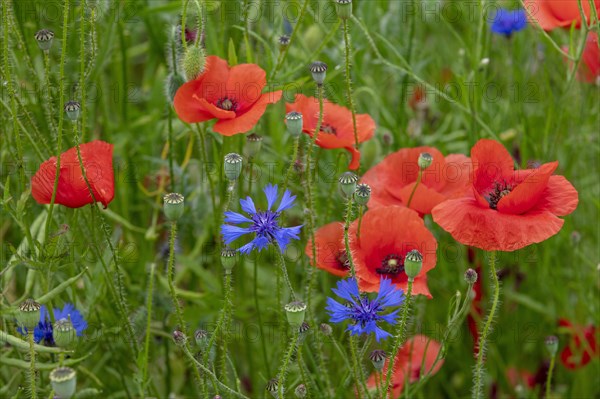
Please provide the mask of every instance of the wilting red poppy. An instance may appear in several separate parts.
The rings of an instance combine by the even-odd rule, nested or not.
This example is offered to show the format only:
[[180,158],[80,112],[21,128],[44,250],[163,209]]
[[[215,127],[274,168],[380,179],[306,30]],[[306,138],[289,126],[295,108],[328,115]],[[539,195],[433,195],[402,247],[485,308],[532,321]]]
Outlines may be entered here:
[[562,351],[560,356],[562,364],[569,369],[578,369],[588,364],[594,356],[599,356],[600,352],[596,341],[599,331],[594,325],[585,326],[573,325],[569,320],[563,319],[559,319],[559,326],[567,330],[571,337],[571,339]]
[[[600,81],[600,50],[598,46],[598,35],[594,32],[590,31],[586,39],[586,43],[582,54],[582,58],[576,74],[578,80],[589,83],[595,84]],[[570,52],[566,46],[562,48],[566,53]],[[572,68],[573,62],[569,61]]]
[[[114,175],[112,159],[113,145],[103,141],[98,140],[80,145],[81,156],[88,181],[92,189],[95,199],[106,207],[114,197]],[[61,154],[59,179],[55,202],[70,208],[78,208],[93,203],[92,197],[84,180],[75,146]],[[50,204],[52,196],[56,171],[56,157],[52,157],[43,163],[32,179],[32,195],[39,204]]]
[[309,240],[304,251],[311,261],[311,263],[315,266],[337,276],[344,277],[348,274],[349,266],[344,243],[344,225],[340,222],[333,222],[319,228],[315,233],[315,242],[316,246],[317,262],[313,262],[312,245],[311,239]]
[[174,98],[174,106],[179,118],[188,123],[197,123],[214,119],[218,120],[212,129],[216,132],[228,136],[246,132],[253,128],[266,110],[267,105],[279,101],[283,91],[261,93],[266,84],[266,72],[256,64],[242,64],[229,68],[227,61],[215,56],[207,56],[205,71],[195,79],[184,84],[179,88]]
[[[440,343],[424,335],[416,335],[408,340],[400,349],[396,356],[392,378],[392,398],[398,398],[402,392],[406,381],[413,383],[418,381],[422,376],[429,375],[434,375],[442,367],[444,360],[435,361],[441,348]],[[376,387],[376,375],[372,374],[367,381],[367,385],[370,389]],[[386,360],[382,373],[384,380],[387,373],[388,360]]]
[[463,198],[446,200],[431,210],[434,221],[451,234],[458,242],[486,250],[514,251],[531,244],[541,242],[556,234],[565,222],[557,216],[567,215],[574,211],[578,202],[578,194],[574,187],[562,176],[552,175],[557,167],[559,162],[546,163],[536,169],[514,170],[514,162],[507,150],[498,142],[482,138],[471,150],[471,159],[473,164],[472,181],[473,190]]
[[[525,6],[528,11],[528,18],[533,25],[538,22],[541,28],[547,31],[562,27],[569,27],[574,23],[576,28],[580,28],[582,19],[578,4],[578,0],[525,0]],[[588,1],[584,0],[581,4],[583,8],[586,20],[590,20],[590,13],[591,9]],[[600,0],[594,0],[594,4],[597,11],[600,11]]]
[[[360,151],[354,147],[355,141],[351,110],[325,100],[324,104],[323,119],[320,131],[316,140],[316,144],[323,148],[330,149],[344,148],[351,153],[352,159],[348,168],[354,170],[360,166]],[[317,99],[313,97],[307,97],[301,94],[297,94],[294,104],[286,104],[286,112],[296,111],[303,115],[303,131],[312,137],[317,126],[319,113],[319,103]],[[361,143],[372,138],[376,127],[374,120],[367,114],[357,114],[356,117],[358,141]]]
[[349,233],[350,239],[350,248],[352,252],[359,285],[362,291],[373,292],[378,291],[380,279],[382,275],[392,280],[398,288],[406,291],[408,283],[408,278],[404,270],[404,260],[407,253],[416,248],[423,256],[423,265],[421,271],[414,281],[413,288],[413,295],[422,294],[432,298],[427,286],[426,273],[435,267],[437,243],[433,235],[425,226],[423,221],[416,212],[407,208],[393,206],[369,209],[363,216],[359,238],[357,238],[358,226],[358,219],[351,224]]
[[362,182],[369,184],[372,190],[371,198],[368,204],[370,208],[392,205],[401,205],[406,206],[416,183],[419,167],[417,162],[420,154],[425,152],[431,154],[433,158],[432,164],[422,172],[422,181],[417,187],[410,204],[410,208],[415,210],[422,214],[429,214],[434,207],[449,198],[462,197],[471,188],[469,183],[471,163],[469,158],[461,154],[452,154],[445,157],[435,148],[429,146],[403,149],[389,155],[381,162],[367,171],[363,177]]

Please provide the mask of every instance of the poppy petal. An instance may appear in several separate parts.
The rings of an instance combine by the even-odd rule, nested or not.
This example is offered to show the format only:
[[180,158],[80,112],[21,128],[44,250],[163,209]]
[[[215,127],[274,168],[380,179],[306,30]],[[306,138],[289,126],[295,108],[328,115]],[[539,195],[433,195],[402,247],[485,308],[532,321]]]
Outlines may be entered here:
[[199,104],[195,96],[201,86],[202,82],[201,80],[193,80],[182,85],[178,90],[175,95],[173,103],[175,111],[180,119],[187,123],[197,123],[206,121],[215,118],[212,114],[204,110],[203,106]]
[[535,210],[546,211],[558,216],[565,216],[573,212],[576,208],[578,204],[578,192],[573,186],[564,176],[554,175],[549,178],[547,186],[540,200],[536,205]]
[[348,269],[341,263],[340,258],[341,254],[345,253],[345,246],[343,242],[344,232],[342,223],[338,222],[333,222],[319,228],[315,233],[315,239],[317,259],[316,265],[312,260],[313,256],[312,251],[312,243],[310,239],[305,247],[305,252],[313,265],[334,275],[344,277],[348,275]]
[[525,213],[536,205],[544,193],[550,177],[554,172],[558,166],[558,162],[551,162],[543,165],[536,169],[521,182],[507,195],[501,198],[497,205],[497,210],[502,213],[513,214],[517,215]]
[[230,69],[226,87],[226,92],[228,97],[233,98],[238,101],[242,113],[247,108],[252,106],[261,97],[261,93],[266,84],[266,72],[256,64],[241,64],[235,66]]
[[225,136],[230,136],[241,133],[245,133],[253,128],[265,112],[267,105],[279,101],[282,95],[282,91],[274,91],[276,92],[265,93],[243,114],[239,115],[232,119],[220,120],[214,125],[213,130]]
[[486,139],[482,139],[475,144],[471,151],[471,159],[473,163],[474,173],[474,177],[473,185],[478,193],[483,194],[494,187],[495,183],[512,179],[514,172],[514,162],[511,156],[504,146],[497,141]]

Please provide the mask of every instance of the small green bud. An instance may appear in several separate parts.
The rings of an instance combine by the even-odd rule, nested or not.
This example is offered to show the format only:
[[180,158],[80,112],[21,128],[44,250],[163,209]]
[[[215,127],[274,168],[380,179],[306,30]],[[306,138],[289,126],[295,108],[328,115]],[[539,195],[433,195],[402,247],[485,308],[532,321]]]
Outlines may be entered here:
[[290,37],[287,35],[282,35],[278,38],[278,42],[280,49],[280,51],[282,51],[289,46],[290,42]]
[[546,337],[545,342],[546,347],[551,356],[553,357],[557,354],[559,342],[557,337],[552,335],[553,336],[550,336]]
[[349,19],[352,15],[352,0],[335,0],[336,4],[336,9],[338,17],[343,20]]
[[356,189],[354,195],[355,200],[357,204],[362,206],[366,205],[369,201],[371,194],[371,189],[369,185],[364,183],[361,183],[356,186]]
[[163,198],[164,202],[163,206],[163,210],[166,217],[169,221],[177,221],[182,215],[184,211],[184,196],[178,193],[168,193]]
[[224,247],[221,252],[221,262],[224,269],[227,274],[230,274],[232,270],[236,263],[236,258],[237,252],[234,250],[230,248],[226,247]]
[[313,78],[317,85],[322,85],[324,81],[326,76],[326,72],[328,68],[327,64],[326,63],[320,61],[316,61],[311,64],[309,68]]
[[374,367],[377,371],[381,372],[384,366],[385,360],[387,357],[385,351],[381,350],[374,350],[370,353],[369,357]]
[[266,391],[270,393],[274,398],[278,398],[278,393],[279,383],[277,378],[273,378],[268,381],[266,387]]
[[17,314],[17,319],[19,323],[29,331],[33,333],[33,331],[40,321],[40,313],[41,305],[31,298],[24,301],[19,307],[19,311]]
[[286,312],[287,318],[289,323],[294,326],[298,326],[302,324],[304,320],[305,314],[307,308],[306,304],[300,301],[293,301],[284,306]]
[[478,278],[477,272],[474,269],[470,268],[466,270],[464,274],[464,278],[467,283],[472,285],[473,283],[474,285]]
[[305,385],[303,384],[299,384],[295,389],[295,394],[297,398],[305,398],[307,393],[307,389]]
[[172,103],[176,94],[178,90],[185,82],[185,78],[177,72],[173,72],[168,74],[165,81],[165,94],[169,102]]
[[303,127],[303,116],[300,112],[292,111],[286,115],[287,126],[287,130],[289,134],[293,137],[297,137],[301,135]]
[[414,249],[406,254],[404,262],[405,273],[408,275],[409,281],[415,278],[420,272],[422,268],[423,258],[422,254],[418,250]]
[[50,50],[53,40],[54,36],[54,32],[50,30],[46,29],[42,29],[38,31],[37,31],[34,36],[37,42],[40,49],[46,52]]
[[57,346],[63,348],[67,348],[75,341],[76,337],[76,331],[73,326],[72,322],[68,319],[65,318],[58,320],[54,323],[53,332],[53,337],[55,342]]
[[74,101],[70,101],[65,104],[64,109],[65,112],[69,120],[73,122],[77,121],[79,119],[81,107],[79,102]]
[[340,184],[342,191],[346,197],[352,196],[355,191],[357,187],[357,183],[359,179],[357,175],[351,172],[344,172],[338,180]]
[[254,157],[260,150],[262,146],[262,140],[263,140],[262,136],[253,133],[247,136],[246,137],[246,151],[248,156],[250,157]]
[[228,180],[233,181],[237,180],[242,172],[243,160],[242,156],[236,153],[230,153],[224,156],[224,173]]
[[326,336],[330,336],[331,335],[333,331],[332,327],[329,324],[323,323],[321,324],[320,324],[319,328],[322,334]]
[[197,45],[193,45],[188,47],[184,56],[183,61],[183,70],[188,81],[194,80],[204,71],[206,62],[206,57],[204,51],[202,47]]
[[418,163],[418,165],[421,170],[424,170],[428,168],[431,164],[433,160],[433,159],[432,155],[426,152],[419,154]]
[[173,339],[176,345],[180,346],[184,346],[187,342],[187,338],[182,331],[178,330],[174,330],[172,334]]
[[198,346],[203,349],[206,349],[207,345],[208,345],[210,340],[208,332],[205,330],[199,329],[195,331],[194,336],[195,341],[197,346]]
[[66,367],[58,367],[51,372],[49,376],[54,393],[58,397],[62,399],[70,399],[74,394],[76,390],[76,372],[72,368]]

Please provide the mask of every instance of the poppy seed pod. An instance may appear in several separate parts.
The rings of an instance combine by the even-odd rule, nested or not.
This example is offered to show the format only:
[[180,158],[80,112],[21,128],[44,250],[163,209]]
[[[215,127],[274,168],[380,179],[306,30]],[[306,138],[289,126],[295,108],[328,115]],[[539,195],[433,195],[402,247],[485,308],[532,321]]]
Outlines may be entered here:
[[236,251],[230,248],[226,247],[224,247],[221,252],[221,262],[224,269],[227,274],[230,274],[232,270],[236,263]]
[[80,115],[80,111],[81,107],[79,102],[74,101],[70,101],[65,104],[64,109],[65,112],[69,120],[73,121],[74,122],[78,120]]
[[54,36],[54,32],[50,30],[46,29],[42,29],[38,31],[37,31],[34,36],[41,50],[45,51],[49,51],[51,47],[53,40]]
[[465,281],[469,284],[475,284],[478,278],[478,274],[477,273],[474,269],[470,268],[465,271],[464,276]]
[[279,387],[279,383],[277,378],[273,378],[268,381],[266,387],[265,386],[266,391],[270,393],[274,398],[277,398],[278,396],[277,392]]
[[177,91],[185,82],[185,78],[177,72],[173,72],[168,74],[165,81],[165,94],[169,102],[173,103],[174,98]]
[[558,350],[558,346],[559,342],[557,337],[552,335],[553,336],[550,336],[546,337],[545,342],[546,347],[551,356],[554,357],[556,354]]
[[349,19],[352,15],[352,0],[335,0],[336,6],[336,11],[339,18],[343,20]]
[[163,206],[163,210],[166,217],[169,221],[177,221],[182,215],[184,211],[184,196],[178,193],[168,193],[163,198],[164,202]]
[[299,326],[303,323],[307,306],[306,304],[300,301],[293,301],[284,306],[286,313],[288,321],[291,325],[295,326]]
[[246,137],[246,146],[245,148],[248,156],[250,157],[254,157],[260,150],[262,146],[262,140],[263,140],[262,136],[258,135],[259,134],[252,133]]
[[230,153],[224,156],[224,173],[228,180],[233,181],[237,180],[241,174],[242,168],[243,158],[239,154],[235,153]]
[[76,372],[72,368],[66,367],[58,367],[51,372],[49,376],[54,393],[58,397],[62,399],[70,399],[74,394],[76,390]]
[[188,81],[196,79],[204,70],[206,65],[206,57],[202,46],[195,45],[187,48],[185,55],[184,55],[182,67],[186,77]]
[[195,331],[194,336],[195,341],[197,346],[205,350],[210,341],[208,333],[206,330],[199,329]]
[[24,301],[19,307],[19,312],[17,312],[16,316],[19,323],[33,333],[33,330],[38,324],[40,320],[40,313],[41,305],[31,298]]
[[301,113],[294,111],[292,111],[286,114],[287,130],[289,134],[293,137],[297,137],[301,135],[303,127],[303,117]]
[[424,170],[428,168],[431,164],[433,160],[433,158],[431,154],[427,152],[424,152],[419,155],[418,161],[418,165],[421,170]]
[[404,264],[405,272],[409,279],[409,281],[415,278],[420,272],[422,268],[423,262],[423,257],[421,253],[417,250],[413,249],[406,254]]
[[310,66],[310,71],[314,80],[319,86],[323,84],[324,81],[326,76],[326,72],[328,68],[327,64],[323,62],[319,61],[314,61]]
[[359,179],[357,175],[351,172],[344,172],[338,180],[340,184],[342,191],[347,198],[351,197],[356,190],[357,187],[357,183]]
[[67,348],[75,341],[76,337],[76,331],[73,326],[72,322],[69,319],[63,318],[54,322],[53,333],[53,337],[55,342],[57,346],[63,348]]
[[306,397],[307,391],[307,389],[305,385],[303,384],[299,384],[295,389],[295,394],[297,398],[302,398]]
[[371,189],[369,185],[364,183],[361,183],[356,186],[356,190],[355,191],[354,196],[356,203],[362,206],[366,205],[369,201],[371,194]]
[[287,35],[281,35],[278,39],[278,43],[280,47],[280,51],[282,51],[289,46],[290,42],[290,37]]
[[319,328],[322,334],[326,336],[330,336],[331,335],[333,331],[332,327],[329,324],[323,323],[321,324],[320,324]]
[[377,371],[381,371],[383,368],[387,356],[384,350],[374,350],[370,353],[369,357],[374,367]]
[[180,346],[184,346],[187,342],[187,338],[182,331],[178,330],[174,330],[172,334],[172,337],[176,345]]

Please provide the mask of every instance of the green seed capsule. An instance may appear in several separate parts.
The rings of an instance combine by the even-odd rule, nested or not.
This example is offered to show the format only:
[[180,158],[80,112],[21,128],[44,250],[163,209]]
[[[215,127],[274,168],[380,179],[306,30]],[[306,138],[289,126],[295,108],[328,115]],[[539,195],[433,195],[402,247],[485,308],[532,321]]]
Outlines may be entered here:
[[300,112],[293,111],[286,114],[287,129],[288,133],[293,137],[297,137],[301,135],[303,127],[303,116]]
[[421,253],[417,250],[412,250],[406,254],[404,264],[405,272],[409,279],[413,279],[420,273],[422,266],[423,261],[423,257]]
[[76,332],[71,321],[65,318],[58,320],[54,323],[53,332],[53,336],[55,343],[58,347],[65,348],[69,348],[71,344],[75,341],[76,337]]
[[76,390],[76,371],[68,367],[60,367],[53,370],[52,371],[49,376],[51,383],[53,389],[56,396],[62,399],[70,399],[74,394]]
[[284,306],[284,310],[285,309],[288,321],[291,325],[298,326],[302,324],[304,320],[307,307],[305,303],[298,301],[293,301]]
[[224,158],[224,173],[228,180],[233,181],[238,179],[242,171],[243,158],[239,154],[235,153],[228,153]]
[[221,262],[224,269],[227,274],[230,274],[232,270],[236,263],[236,256],[237,252],[230,248],[226,247],[222,249],[221,254]]
[[355,191],[354,196],[356,203],[363,206],[366,205],[369,201],[371,194],[371,189],[369,185],[364,183],[361,183],[356,186],[356,190]]
[[337,0],[335,1],[336,5],[336,9],[338,17],[343,20],[349,19],[352,15],[352,0]]
[[182,215],[184,211],[184,196],[178,193],[169,193],[164,196],[163,201],[164,199],[163,210],[166,217],[169,221],[177,221]]
[[384,366],[385,360],[387,357],[385,351],[381,350],[374,350],[370,353],[369,357],[374,367],[377,371],[381,371],[382,370]]
[[253,157],[257,154],[258,154],[262,146],[262,140],[263,140],[262,136],[258,135],[259,134],[252,133],[246,137],[246,152],[249,157]]
[[328,68],[327,64],[323,62],[319,61],[316,61],[311,64],[309,68],[313,78],[317,85],[319,85],[319,86],[323,84],[326,76],[326,72]]
[[340,184],[342,191],[348,198],[353,195],[357,187],[357,183],[359,179],[357,175],[351,172],[344,172],[338,180]]
[[431,164],[433,160],[432,154],[425,152],[419,155],[418,161],[418,165],[421,170],[424,170],[428,168]]
[[40,49],[44,51],[49,51],[51,47],[53,41],[54,35],[53,31],[46,29],[42,29],[38,31],[37,31],[34,36],[37,42]]
[[26,299],[20,306],[16,316],[19,323],[29,331],[33,331],[38,324],[40,320],[40,313],[41,305],[32,299]]
[[65,104],[64,109],[68,119],[74,122],[78,120],[80,116],[80,111],[81,107],[79,102],[74,101],[70,101]]

